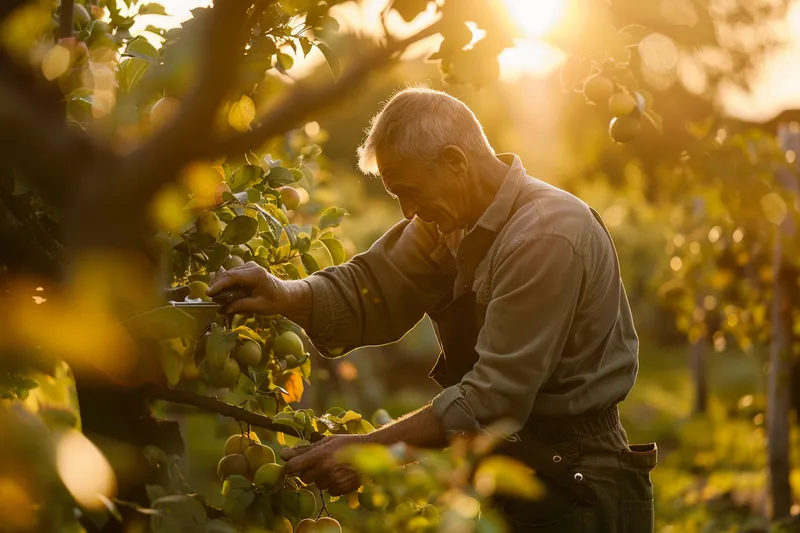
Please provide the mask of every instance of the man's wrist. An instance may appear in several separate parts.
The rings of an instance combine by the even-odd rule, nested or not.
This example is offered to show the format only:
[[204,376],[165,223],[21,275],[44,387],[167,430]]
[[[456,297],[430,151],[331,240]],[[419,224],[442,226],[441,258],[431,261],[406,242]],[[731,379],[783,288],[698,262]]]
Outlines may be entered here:
[[286,280],[281,282],[285,290],[284,295],[285,301],[283,306],[284,310],[283,315],[290,320],[307,330],[310,323],[311,312],[313,305],[313,298],[309,284],[303,280]]

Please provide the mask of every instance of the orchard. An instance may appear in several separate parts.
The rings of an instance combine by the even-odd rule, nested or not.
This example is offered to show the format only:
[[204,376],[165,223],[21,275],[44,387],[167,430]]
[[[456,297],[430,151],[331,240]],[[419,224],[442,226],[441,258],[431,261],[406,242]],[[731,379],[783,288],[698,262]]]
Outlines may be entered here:
[[[502,532],[509,528],[494,503],[499,495],[535,500],[543,489],[528,466],[493,451],[507,435],[503,419],[473,438],[455,438],[444,451],[370,445],[348,448],[342,459],[360,475],[356,492],[334,495],[285,472],[285,454],[340,435],[367,434],[394,421],[383,406],[364,411],[332,403],[312,409],[306,397],[329,368],[300,326],[281,315],[227,313],[230,303],[247,295],[231,290],[211,298],[206,291],[220,273],[254,264],[285,280],[298,280],[346,262],[370,243],[355,243],[351,233],[379,224],[336,176],[342,167],[324,144],[347,134],[317,127],[330,108],[371,97],[376,78],[401,71],[414,61],[432,68],[443,89],[474,96],[478,109],[483,96],[501,86],[501,58],[525,39],[524,27],[502,0],[394,0],[379,11],[380,38],[350,43],[341,36],[348,22],[345,9],[367,2],[328,0],[215,0],[195,9],[177,25],[158,24],[171,7],[138,0],[5,0],[0,9],[0,213],[0,301],[0,531],[205,533]],[[609,186],[624,205],[638,207],[642,233],[664,235],[664,242],[642,244],[641,265],[622,252],[647,309],[659,309],[654,337],[724,351],[726,341],[747,352],[760,347],[768,352],[770,450],[758,450],[769,470],[767,523],[788,528],[800,508],[792,409],[800,409],[798,351],[800,245],[789,227],[800,215],[796,184],[797,123],[774,132],[729,121],[712,110],[708,121],[690,119],[662,79],[676,74],[674,64],[660,70],[653,50],[687,58],[699,50],[725,52],[732,71],[705,63],[705,100],[726,80],[738,83],[755,51],[721,42],[719,28],[760,24],[785,12],[785,1],[722,10],[687,0],[674,10],[664,3],[623,0],[563,1],[564,21],[546,39],[564,55],[555,77],[559,92],[569,103],[570,130],[600,132],[601,137],[577,137],[569,151],[587,159],[579,171],[565,179],[592,191],[601,188],[586,178],[592,171],[623,175]],[[732,531],[709,504],[705,526],[668,514],[718,492],[691,477],[724,468],[724,460],[701,451],[679,460],[668,493],[682,498],[662,519],[663,531]],[[704,358],[696,354],[692,376],[698,406],[708,399]],[[316,57],[323,66],[306,77],[295,76],[297,63]],[[664,397],[653,392],[634,415],[646,417]],[[424,42],[430,50],[421,61],[404,55]],[[633,248],[645,240],[620,231],[618,239]],[[769,35],[752,45],[760,50],[774,46]],[[400,77],[393,90],[413,80]]]

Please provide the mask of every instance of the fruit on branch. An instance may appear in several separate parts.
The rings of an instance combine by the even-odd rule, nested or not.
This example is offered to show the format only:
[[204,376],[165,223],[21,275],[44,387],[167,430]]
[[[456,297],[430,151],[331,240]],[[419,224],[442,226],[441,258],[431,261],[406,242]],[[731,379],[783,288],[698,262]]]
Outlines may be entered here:
[[389,496],[380,488],[369,484],[363,486],[360,492],[357,493],[357,497],[360,505],[364,508],[371,511],[380,511],[387,507],[389,503]]
[[150,110],[150,121],[154,127],[160,127],[166,122],[172,119],[176,114],[180,106],[180,102],[176,98],[168,97],[163,97],[154,104]]
[[260,441],[257,435],[251,431],[249,435],[235,434],[228,438],[224,446],[224,455],[238,454],[242,454],[250,447],[256,444],[260,444]]
[[275,355],[278,359],[284,359],[289,355],[293,355],[299,359],[305,351],[303,345],[302,341],[298,335],[291,331],[285,331],[278,336],[274,341],[273,348]]
[[607,77],[601,74],[595,74],[586,80],[583,89],[586,99],[596,104],[604,103],[608,101],[614,92],[614,82]]
[[254,484],[261,487],[278,487],[283,485],[285,478],[285,474],[284,467],[275,463],[268,463],[262,465],[255,473],[253,480]]
[[235,255],[231,255],[227,258],[226,258],[222,265],[225,270],[229,270],[240,266],[244,266],[245,262],[241,256]]
[[635,114],[631,114],[614,117],[609,124],[609,133],[612,139],[618,143],[627,143],[636,137],[639,133],[641,129],[641,118]]
[[340,524],[334,519],[330,517],[322,517],[317,520],[305,519],[300,522],[295,530],[295,533],[343,533]]
[[259,469],[262,466],[269,463],[275,463],[276,459],[274,451],[269,447],[258,443],[254,443],[244,451],[244,456],[247,460],[248,464],[248,470],[251,474],[255,474]]
[[270,531],[273,533],[293,533],[293,528],[291,523],[287,517],[281,516],[276,516],[273,520]]
[[283,204],[287,210],[293,210],[300,206],[301,197],[298,191],[292,187],[286,186],[279,189],[281,200]]
[[258,365],[261,359],[262,353],[261,346],[256,341],[250,340],[244,340],[236,349],[234,353],[234,357],[243,367]]
[[221,368],[215,367],[211,361],[207,357],[202,364],[202,369],[206,382],[213,387],[220,388],[227,388],[235,386],[238,382],[241,371],[238,362],[234,359],[227,359],[224,363]]
[[199,280],[196,280],[189,283],[189,299],[200,299],[203,301],[211,301],[210,297],[205,294],[208,289],[208,285],[204,282]]
[[222,480],[224,480],[231,475],[236,475],[247,476],[248,472],[248,463],[246,457],[241,454],[237,453],[235,454],[227,455],[219,461],[217,471],[218,477]]
[[80,30],[91,21],[90,15],[86,8],[82,4],[75,3],[73,7],[73,20]]
[[316,497],[314,495],[309,489],[301,489],[298,494],[299,506],[299,517],[311,517],[316,513],[317,503]]
[[208,235],[215,240],[219,238],[223,230],[222,223],[216,213],[209,211],[201,214],[196,221],[195,226],[198,233]]
[[235,256],[242,258],[246,262],[252,256],[252,252],[250,250],[246,245],[242,244],[238,244],[231,247],[230,255]]
[[627,92],[617,92],[610,97],[609,102],[609,109],[614,116],[619,116],[631,114],[637,106],[637,102],[633,95]]

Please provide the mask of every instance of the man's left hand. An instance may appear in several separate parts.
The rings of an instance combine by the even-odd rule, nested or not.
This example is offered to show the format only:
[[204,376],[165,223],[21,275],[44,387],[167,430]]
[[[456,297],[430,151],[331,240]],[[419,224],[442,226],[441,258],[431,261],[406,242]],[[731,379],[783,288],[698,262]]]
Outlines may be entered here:
[[360,485],[359,474],[336,459],[337,453],[345,447],[362,443],[358,435],[331,435],[309,446],[304,446],[296,448],[286,448],[281,451],[281,458],[286,461],[285,470],[287,475],[299,476],[303,482],[308,484],[313,483],[321,490],[327,490],[331,496],[340,496],[357,490]]

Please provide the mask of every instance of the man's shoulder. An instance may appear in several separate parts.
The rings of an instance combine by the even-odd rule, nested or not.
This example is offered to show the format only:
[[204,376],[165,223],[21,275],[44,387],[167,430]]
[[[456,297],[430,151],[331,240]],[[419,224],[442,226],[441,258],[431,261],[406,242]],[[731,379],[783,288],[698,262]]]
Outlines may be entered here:
[[594,218],[587,203],[567,191],[538,179],[528,176],[519,193],[514,213],[503,231],[516,240],[541,236],[555,236],[565,238],[578,247],[587,234],[593,223]]

